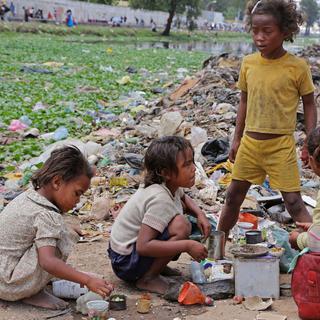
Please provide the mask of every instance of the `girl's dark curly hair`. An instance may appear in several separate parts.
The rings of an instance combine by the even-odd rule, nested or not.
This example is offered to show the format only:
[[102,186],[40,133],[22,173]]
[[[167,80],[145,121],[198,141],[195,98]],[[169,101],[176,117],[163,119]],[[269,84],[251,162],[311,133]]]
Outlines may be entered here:
[[73,146],[66,146],[54,150],[41,168],[35,172],[31,178],[32,183],[36,191],[37,190],[46,185],[56,176],[61,176],[63,181],[68,182],[82,175],[84,175],[91,179],[93,175],[93,171],[84,155],[82,153],[77,147]]
[[268,14],[273,16],[277,21],[281,31],[289,35],[285,38],[285,42],[286,41],[294,42],[294,36],[298,34],[300,30],[299,26],[301,26],[304,21],[304,18],[302,14],[297,8],[296,3],[292,0],[252,0],[248,2],[246,9],[246,17],[245,22],[247,30],[251,32],[252,22],[252,16],[257,15]]
[[309,155],[314,157],[315,160],[319,163],[320,163],[320,127],[316,127],[318,128],[313,129],[309,135],[307,139],[307,146]]
[[194,153],[191,143],[187,140],[181,137],[173,136],[164,136],[166,137],[159,138],[152,141],[146,152],[144,160],[145,177],[144,180],[145,188],[153,184],[160,184],[165,182],[164,178],[161,174],[162,169],[166,169],[178,175],[178,169],[176,163],[177,156],[180,151],[184,152],[188,149],[191,149]]

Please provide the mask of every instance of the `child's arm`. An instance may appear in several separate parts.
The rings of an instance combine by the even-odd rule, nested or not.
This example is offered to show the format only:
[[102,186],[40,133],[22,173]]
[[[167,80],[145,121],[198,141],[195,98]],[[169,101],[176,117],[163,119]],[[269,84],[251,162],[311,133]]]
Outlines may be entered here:
[[197,219],[197,224],[201,232],[204,236],[205,239],[208,238],[211,232],[211,225],[205,214],[195,202],[193,199],[188,196],[189,195],[183,194],[185,195],[181,198],[184,203],[187,210],[187,213],[192,215],[196,217]]
[[[306,135],[308,136],[311,131],[316,127],[317,121],[317,113],[314,98],[314,94],[313,92],[309,94],[302,96],[303,105],[304,111],[305,123],[305,127]],[[309,159],[308,155],[306,138],[303,146],[301,158],[304,163],[308,165],[308,159]]]
[[234,162],[238,150],[245,126],[245,122],[247,109],[247,92],[241,91],[241,94],[239,107],[237,112],[236,125],[233,141],[231,147],[229,154],[229,158],[231,162]]
[[109,284],[104,280],[99,278],[95,278],[85,273],[76,270],[62,260],[56,256],[56,247],[50,246],[46,246],[38,248],[38,257],[40,266],[46,271],[56,277],[79,283],[80,285],[84,285],[88,287],[88,289],[97,293],[104,297],[109,294],[113,289],[113,285]]
[[173,257],[183,252],[186,252],[197,261],[201,261],[207,257],[207,250],[204,245],[198,242],[191,240],[170,240],[165,241],[156,239],[159,235],[158,231],[145,224],[142,224],[138,236],[136,246],[137,252],[142,256],[148,256],[156,258],[165,257]]

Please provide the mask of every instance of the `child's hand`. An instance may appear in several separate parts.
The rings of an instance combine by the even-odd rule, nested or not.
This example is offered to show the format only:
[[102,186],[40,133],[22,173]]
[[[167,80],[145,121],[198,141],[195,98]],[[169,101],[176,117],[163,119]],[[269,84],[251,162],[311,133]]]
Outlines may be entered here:
[[229,153],[229,160],[233,163],[234,163],[236,156],[238,150],[240,145],[240,140],[233,140]]
[[207,257],[208,254],[207,249],[204,245],[196,241],[191,240],[189,244],[188,253],[192,258],[199,262]]
[[92,291],[104,297],[108,296],[112,292],[114,288],[113,285],[102,279],[93,277],[90,277],[86,285],[90,291]]
[[208,219],[205,215],[206,214],[202,214],[197,217],[197,225],[201,232],[204,237],[204,239],[207,239],[209,236],[211,232],[211,228],[212,228],[210,223]]
[[311,227],[312,223],[308,222],[303,223],[301,222],[296,222],[296,226],[303,229],[305,231],[309,231],[307,230]]

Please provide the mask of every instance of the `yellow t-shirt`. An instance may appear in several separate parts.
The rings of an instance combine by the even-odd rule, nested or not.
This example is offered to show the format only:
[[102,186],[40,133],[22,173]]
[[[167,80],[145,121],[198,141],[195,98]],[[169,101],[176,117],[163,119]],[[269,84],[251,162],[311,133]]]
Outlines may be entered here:
[[287,52],[284,56],[273,60],[263,58],[259,52],[244,57],[237,86],[242,91],[247,92],[247,110],[245,126],[245,131],[280,134],[291,134],[295,131],[296,123],[296,113],[300,97],[312,93],[314,90],[310,69],[305,60],[297,57]]

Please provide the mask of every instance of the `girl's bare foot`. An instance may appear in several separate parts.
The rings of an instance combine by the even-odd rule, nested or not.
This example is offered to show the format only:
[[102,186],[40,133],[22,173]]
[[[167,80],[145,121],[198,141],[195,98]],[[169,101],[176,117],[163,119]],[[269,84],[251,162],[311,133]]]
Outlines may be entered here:
[[136,282],[136,287],[147,291],[155,293],[164,294],[167,290],[169,286],[169,285],[165,278],[159,275],[154,277],[149,276],[145,276],[140,279]]
[[48,309],[58,310],[65,309],[68,305],[68,303],[61,299],[56,297],[53,295],[49,293],[44,290],[43,290],[31,297],[21,300],[25,303],[33,306],[40,307]]

